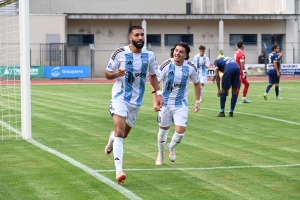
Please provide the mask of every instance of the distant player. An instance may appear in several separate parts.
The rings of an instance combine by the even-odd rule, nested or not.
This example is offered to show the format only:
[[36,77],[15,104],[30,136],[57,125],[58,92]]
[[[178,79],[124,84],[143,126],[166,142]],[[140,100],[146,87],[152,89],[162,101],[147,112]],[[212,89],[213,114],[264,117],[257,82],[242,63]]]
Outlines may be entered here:
[[[244,43],[241,41],[237,43],[238,50],[235,52],[234,57],[240,68],[240,80],[244,85],[242,101],[242,103],[251,103],[251,101],[247,99],[246,98],[248,91],[249,85],[250,85],[247,79],[247,75],[245,72],[245,55],[243,51],[244,49]],[[237,91],[237,95],[238,97],[239,93],[240,88],[238,88]]]
[[[272,48],[272,53],[269,54],[269,62],[268,69],[267,74],[268,72],[269,83],[266,89],[266,91],[263,95],[264,99],[267,100],[268,98],[268,93],[274,83],[275,85],[275,90],[276,98],[277,100],[281,100],[283,98],[279,97],[279,86],[281,71],[280,66],[281,66],[279,62],[278,64],[278,53],[280,50],[280,49],[278,45],[273,45]],[[281,57],[281,54],[280,55]]]
[[[225,117],[225,112],[224,114],[225,108],[226,98],[228,94],[230,88],[232,88],[231,107],[229,113],[229,117],[233,117],[233,114],[234,110],[237,100],[237,90],[240,86],[240,68],[238,64],[236,62],[234,58],[227,57],[223,57],[218,59],[214,62],[214,66],[216,73],[216,82],[218,90],[217,95],[220,99],[220,113],[216,116],[219,117]],[[220,78],[219,71],[223,72],[222,81],[222,91],[220,88]]]
[[202,99],[204,92],[204,87],[207,82],[207,72],[210,65],[210,61],[209,57],[205,55],[205,51],[206,47],[204,45],[200,45],[199,48],[200,51],[199,54],[196,54],[193,59],[193,63],[197,68],[200,80],[201,90],[201,94],[200,101],[202,101]]

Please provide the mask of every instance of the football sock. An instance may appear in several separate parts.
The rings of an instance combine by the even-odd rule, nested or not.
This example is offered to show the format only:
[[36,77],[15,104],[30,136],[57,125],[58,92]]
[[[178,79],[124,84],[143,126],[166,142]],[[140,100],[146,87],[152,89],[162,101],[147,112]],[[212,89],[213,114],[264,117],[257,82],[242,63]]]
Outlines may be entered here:
[[159,127],[159,131],[157,136],[158,142],[158,149],[159,153],[163,155],[164,154],[164,150],[167,138],[167,137],[169,130],[164,130],[160,128]]
[[221,112],[224,112],[226,99],[226,92],[222,92],[220,98],[220,100]]
[[201,86],[201,93],[200,98],[201,100],[204,92],[204,86]]
[[169,148],[173,148],[181,142],[183,138],[185,133],[181,134],[180,134],[175,131],[175,132],[172,137],[172,139],[169,145]]
[[279,94],[279,87],[277,86],[275,86],[275,90],[276,96],[277,98]]
[[243,93],[243,97],[246,97],[248,92],[249,85],[250,85],[247,79],[244,79],[243,83],[244,85]]
[[266,93],[268,93],[272,86],[270,85],[268,85],[266,89]]
[[231,103],[231,107],[230,112],[233,112],[237,101],[237,94],[232,94]]
[[113,147],[114,161],[116,169],[116,170],[117,175],[120,171],[122,171],[123,152],[123,138],[119,137],[115,137],[114,140]]

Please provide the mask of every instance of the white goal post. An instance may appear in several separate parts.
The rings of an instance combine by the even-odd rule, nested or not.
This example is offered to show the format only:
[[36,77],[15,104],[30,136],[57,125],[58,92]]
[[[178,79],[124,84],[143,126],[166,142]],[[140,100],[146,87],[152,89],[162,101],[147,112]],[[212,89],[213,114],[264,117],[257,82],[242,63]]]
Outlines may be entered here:
[[2,140],[21,137],[24,139],[31,139],[32,135],[31,124],[31,99],[30,76],[30,39],[29,16],[29,0],[0,0],[0,65],[1,69],[0,92],[0,96],[1,116],[0,123],[2,126]]

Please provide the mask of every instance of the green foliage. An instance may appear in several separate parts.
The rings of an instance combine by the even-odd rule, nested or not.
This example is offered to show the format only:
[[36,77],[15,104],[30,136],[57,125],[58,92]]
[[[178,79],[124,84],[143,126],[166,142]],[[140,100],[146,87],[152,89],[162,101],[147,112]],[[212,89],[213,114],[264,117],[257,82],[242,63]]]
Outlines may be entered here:
[[[147,85],[144,102],[137,121],[128,138],[124,142],[124,171],[127,175],[127,180],[121,186],[143,199],[280,199],[299,199],[300,193],[300,141],[299,132],[300,124],[298,108],[298,101],[300,96],[297,92],[300,82],[283,82],[281,86],[280,96],[284,98],[280,101],[275,100],[274,87],[269,94],[269,100],[265,101],[262,96],[268,83],[251,83],[248,96],[252,103],[246,104],[237,104],[233,118],[228,118],[228,110],[230,106],[230,93],[226,100],[226,118],[217,118],[216,115],[219,111],[219,99],[217,95],[216,85],[210,83],[206,85],[201,109],[198,113],[193,113],[192,109],[195,101],[192,84],[190,85],[189,94],[190,113],[185,138],[176,148],[177,158],[173,164],[168,159],[167,149],[163,166],[156,166],[155,161],[157,154],[157,137],[158,125],[156,121],[157,113],[153,112],[150,86]],[[115,182],[115,175],[113,159],[112,155],[104,155],[103,151],[113,124],[108,109],[111,96],[111,84],[92,84],[88,85],[32,85],[32,104],[33,136],[34,140],[79,162]],[[123,194],[70,163],[23,140],[5,140],[0,142],[0,199],[128,199]],[[167,138],[169,142],[174,132],[173,126]]]

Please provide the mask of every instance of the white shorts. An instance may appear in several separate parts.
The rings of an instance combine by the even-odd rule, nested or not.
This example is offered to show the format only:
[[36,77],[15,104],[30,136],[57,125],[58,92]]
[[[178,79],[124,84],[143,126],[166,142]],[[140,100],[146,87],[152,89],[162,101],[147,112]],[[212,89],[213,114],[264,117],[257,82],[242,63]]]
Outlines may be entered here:
[[132,128],[137,118],[138,113],[141,107],[127,102],[118,100],[118,101],[111,100],[109,110],[112,117],[115,114],[120,116],[126,118],[126,123]]
[[188,108],[186,107],[177,108],[173,107],[162,107],[158,114],[158,118],[159,126],[164,127],[168,127],[174,122],[175,125],[179,126],[186,127],[188,118]]
[[199,76],[200,82],[200,83],[207,84],[207,76]]

